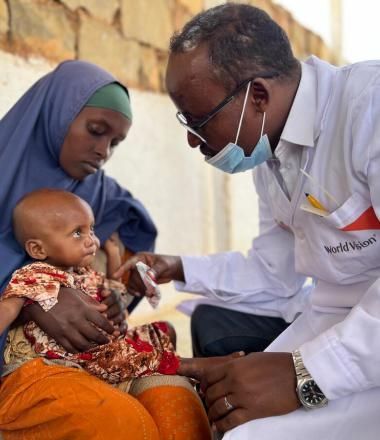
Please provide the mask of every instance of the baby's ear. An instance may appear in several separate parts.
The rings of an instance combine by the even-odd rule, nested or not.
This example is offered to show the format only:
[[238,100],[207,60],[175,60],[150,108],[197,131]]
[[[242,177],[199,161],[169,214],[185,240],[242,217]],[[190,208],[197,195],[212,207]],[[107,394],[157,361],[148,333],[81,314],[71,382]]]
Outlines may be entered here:
[[38,239],[28,239],[25,243],[25,249],[29,256],[34,259],[39,260],[45,260],[48,256],[42,241]]

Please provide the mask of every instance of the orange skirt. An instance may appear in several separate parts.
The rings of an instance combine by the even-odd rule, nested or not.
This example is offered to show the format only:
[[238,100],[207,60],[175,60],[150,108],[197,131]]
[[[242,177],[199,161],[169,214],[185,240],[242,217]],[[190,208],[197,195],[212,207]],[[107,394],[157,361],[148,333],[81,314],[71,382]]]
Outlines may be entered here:
[[11,374],[3,379],[0,388],[0,429],[5,440],[39,440],[44,439],[87,440],[121,439],[130,440],[209,440],[211,437],[206,415],[202,406],[194,393],[183,387],[177,386],[158,386],[146,390],[135,398],[78,369],[56,365],[46,365],[42,359],[35,359],[28,362]]

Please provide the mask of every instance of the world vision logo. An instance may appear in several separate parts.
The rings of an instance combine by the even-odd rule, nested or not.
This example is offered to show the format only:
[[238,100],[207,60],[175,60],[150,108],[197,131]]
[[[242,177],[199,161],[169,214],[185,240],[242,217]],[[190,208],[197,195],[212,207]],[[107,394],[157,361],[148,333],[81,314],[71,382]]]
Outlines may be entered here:
[[[372,206],[365,211],[355,220],[350,224],[339,230],[343,231],[348,232],[368,230],[380,230],[380,223],[374,210]],[[341,242],[336,246],[329,246],[323,245],[328,254],[349,253],[347,252],[359,251],[372,245],[377,242],[376,234],[374,234],[366,240],[361,241],[357,240]]]
[[373,236],[368,238],[369,239],[363,241],[357,240],[341,242],[335,246],[331,246],[323,245],[328,254],[348,253],[355,251],[360,251],[365,248],[372,245],[377,242],[376,235],[377,234],[373,234]]
[[376,230],[380,229],[380,223],[372,206],[370,206],[367,210],[362,213],[357,219],[350,224],[340,229],[346,232],[364,230]]

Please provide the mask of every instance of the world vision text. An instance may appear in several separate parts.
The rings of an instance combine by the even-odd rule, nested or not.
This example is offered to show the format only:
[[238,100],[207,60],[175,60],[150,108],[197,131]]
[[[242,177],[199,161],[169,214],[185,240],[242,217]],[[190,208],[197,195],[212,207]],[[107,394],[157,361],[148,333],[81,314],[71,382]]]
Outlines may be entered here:
[[356,251],[360,251],[365,248],[372,245],[377,242],[375,236],[371,237],[366,240],[360,241],[358,240],[341,242],[337,245],[336,246],[332,246],[324,245],[324,247],[328,254],[348,253],[349,252]]

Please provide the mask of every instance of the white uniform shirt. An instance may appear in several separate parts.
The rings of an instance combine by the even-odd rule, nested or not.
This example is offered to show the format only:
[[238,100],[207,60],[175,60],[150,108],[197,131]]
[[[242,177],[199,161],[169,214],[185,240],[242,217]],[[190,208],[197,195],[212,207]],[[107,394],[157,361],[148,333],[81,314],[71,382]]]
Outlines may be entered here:
[[[177,283],[177,288],[216,298],[223,304],[235,304],[235,309],[273,316],[282,316],[290,322],[305,305],[305,298],[310,302],[307,306],[318,312],[329,314],[349,314],[341,321],[300,346],[305,365],[330,400],[380,386],[380,282],[372,285],[380,276],[380,193],[380,62],[367,62],[336,68],[312,56],[302,67],[302,77],[295,99],[276,151],[281,164],[280,171],[286,186],[286,192],[269,163],[265,163],[254,169],[254,180],[259,197],[260,231],[247,257],[235,252],[222,253],[205,257],[183,257],[186,284]],[[310,193],[323,204],[330,214],[324,218],[302,210],[300,205],[307,204],[305,193]],[[309,296],[305,295],[304,281],[311,276],[316,284]],[[312,181],[299,172],[299,166],[312,176]],[[332,195],[335,201],[326,195],[325,189]]]

